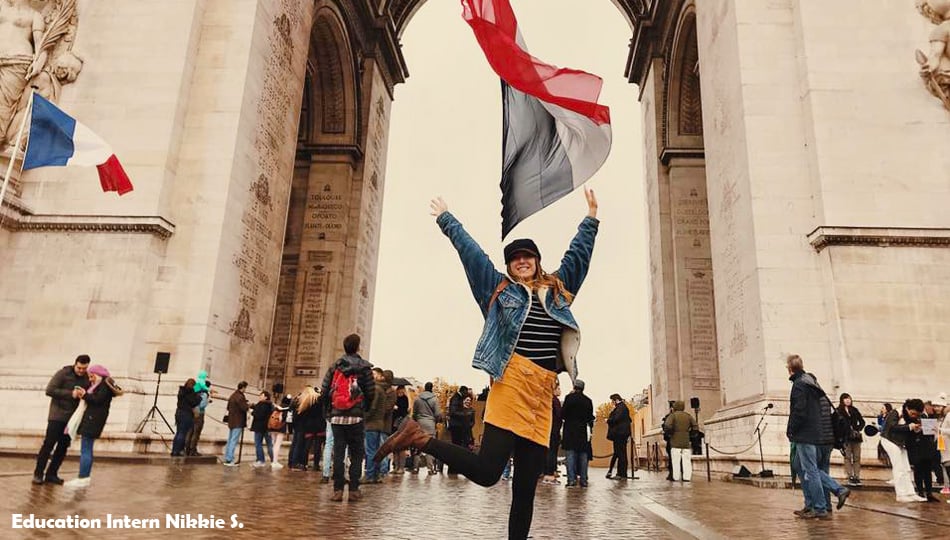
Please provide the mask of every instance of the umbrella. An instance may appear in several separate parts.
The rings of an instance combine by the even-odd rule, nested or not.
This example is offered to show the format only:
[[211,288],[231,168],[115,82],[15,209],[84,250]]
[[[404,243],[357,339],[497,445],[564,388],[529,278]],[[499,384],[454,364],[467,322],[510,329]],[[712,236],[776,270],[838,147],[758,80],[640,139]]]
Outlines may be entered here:
[[395,377],[392,382],[392,385],[397,386],[410,386],[412,385],[407,379],[399,377]]

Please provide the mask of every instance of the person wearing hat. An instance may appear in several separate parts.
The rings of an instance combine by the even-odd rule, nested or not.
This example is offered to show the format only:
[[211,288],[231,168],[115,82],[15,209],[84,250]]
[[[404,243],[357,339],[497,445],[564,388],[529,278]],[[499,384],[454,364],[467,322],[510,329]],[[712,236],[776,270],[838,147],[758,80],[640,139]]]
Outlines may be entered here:
[[94,443],[101,435],[108,417],[112,398],[123,395],[123,391],[114,381],[106,367],[99,365],[93,365],[88,368],[88,375],[91,384],[82,398],[86,405],[82,418],[78,426],[78,434],[81,438],[80,460],[78,477],[65,483],[65,487],[84,487],[89,485],[91,481],[90,476],[94,458],[93,451]]
[[576,356],[580,341],[579,328],[569,308],[587,275],[598,227],[596,198],[593,191],[585,189],[588,211],[556,271],[548,273],[543,270],[541,253],[534,241],[527,239],[514,240],[503,249],[507,275],[497,271],[489,257],[450,212],[441,197],[431,202],[432,215],[459,255],[471,290],[485,321],[481,336],[476,347],[472,366],[488,373],[493,381],[484,416],[485,428],[479,453],[435,439],[422,430],[417,422],[407,419],[373,458],[380,462],[387,454],[408,448],[416,448],[434,456],[478,484],[489,487],[498,481],[509,457],[513,454],[515,472],[509,518],[509,538],[526,538],[530,529],[537,480],[543,471],[550,436],[554,382],[558,373],[566,371],[573,381],[577,378]]

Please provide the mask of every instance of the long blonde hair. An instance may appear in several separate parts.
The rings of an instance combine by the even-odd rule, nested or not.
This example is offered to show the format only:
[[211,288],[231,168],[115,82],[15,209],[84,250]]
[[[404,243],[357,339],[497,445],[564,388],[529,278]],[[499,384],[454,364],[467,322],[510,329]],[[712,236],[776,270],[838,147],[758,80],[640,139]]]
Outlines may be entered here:
[[541,288],[547,288],[551,290],[554,300],[556,306],[562,296],[568,304],[572,303],[574,296],[571,292],[567,290],[562,280],[558,277],[556,273],[550,274],[546,273],[542,268],[539,261],[536,262],[536,274],[532,279],[523,283],[529,286],[534,292]]
[[314,405],[319,398],[319,394],[315,391],[313,387],[308,385],[304,389],[300,395],[296,413],[301,414]]

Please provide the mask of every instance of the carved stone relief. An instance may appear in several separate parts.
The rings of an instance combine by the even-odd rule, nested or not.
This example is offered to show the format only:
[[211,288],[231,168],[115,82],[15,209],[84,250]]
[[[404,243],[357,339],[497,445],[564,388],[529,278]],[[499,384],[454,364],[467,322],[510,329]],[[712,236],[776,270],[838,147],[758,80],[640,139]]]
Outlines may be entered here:
[[78,23],[76,0],[53,0],[45,2],[36,2],[29,0],[3,0],[0,4],[0,151],[7,149],[13,142],[29,99],[31,87],[36,86],[39,94],[52,101],[57,101],[63,85],[75,82],[83,65],[83,59],[72,50]]
[[941,101],[946,109],[950,111],[950,0],[916,0],[916,7],[920,13],[936,25],[930,34],[927,52],[916,50],[916,59],[920,67],[920,75],[927,90]]

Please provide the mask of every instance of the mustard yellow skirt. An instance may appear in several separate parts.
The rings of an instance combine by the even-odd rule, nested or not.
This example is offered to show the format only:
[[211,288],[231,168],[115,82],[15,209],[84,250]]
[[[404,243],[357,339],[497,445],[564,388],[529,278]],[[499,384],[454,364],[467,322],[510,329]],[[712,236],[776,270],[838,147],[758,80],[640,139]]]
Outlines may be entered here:
[[508,430],[522,437],[547,448],[549,444],[552,421],[552,401],[556,374],[541,367],[521,355],[514,352],[501,378],[492,382],[486,405],[485,422],[498,428]]

